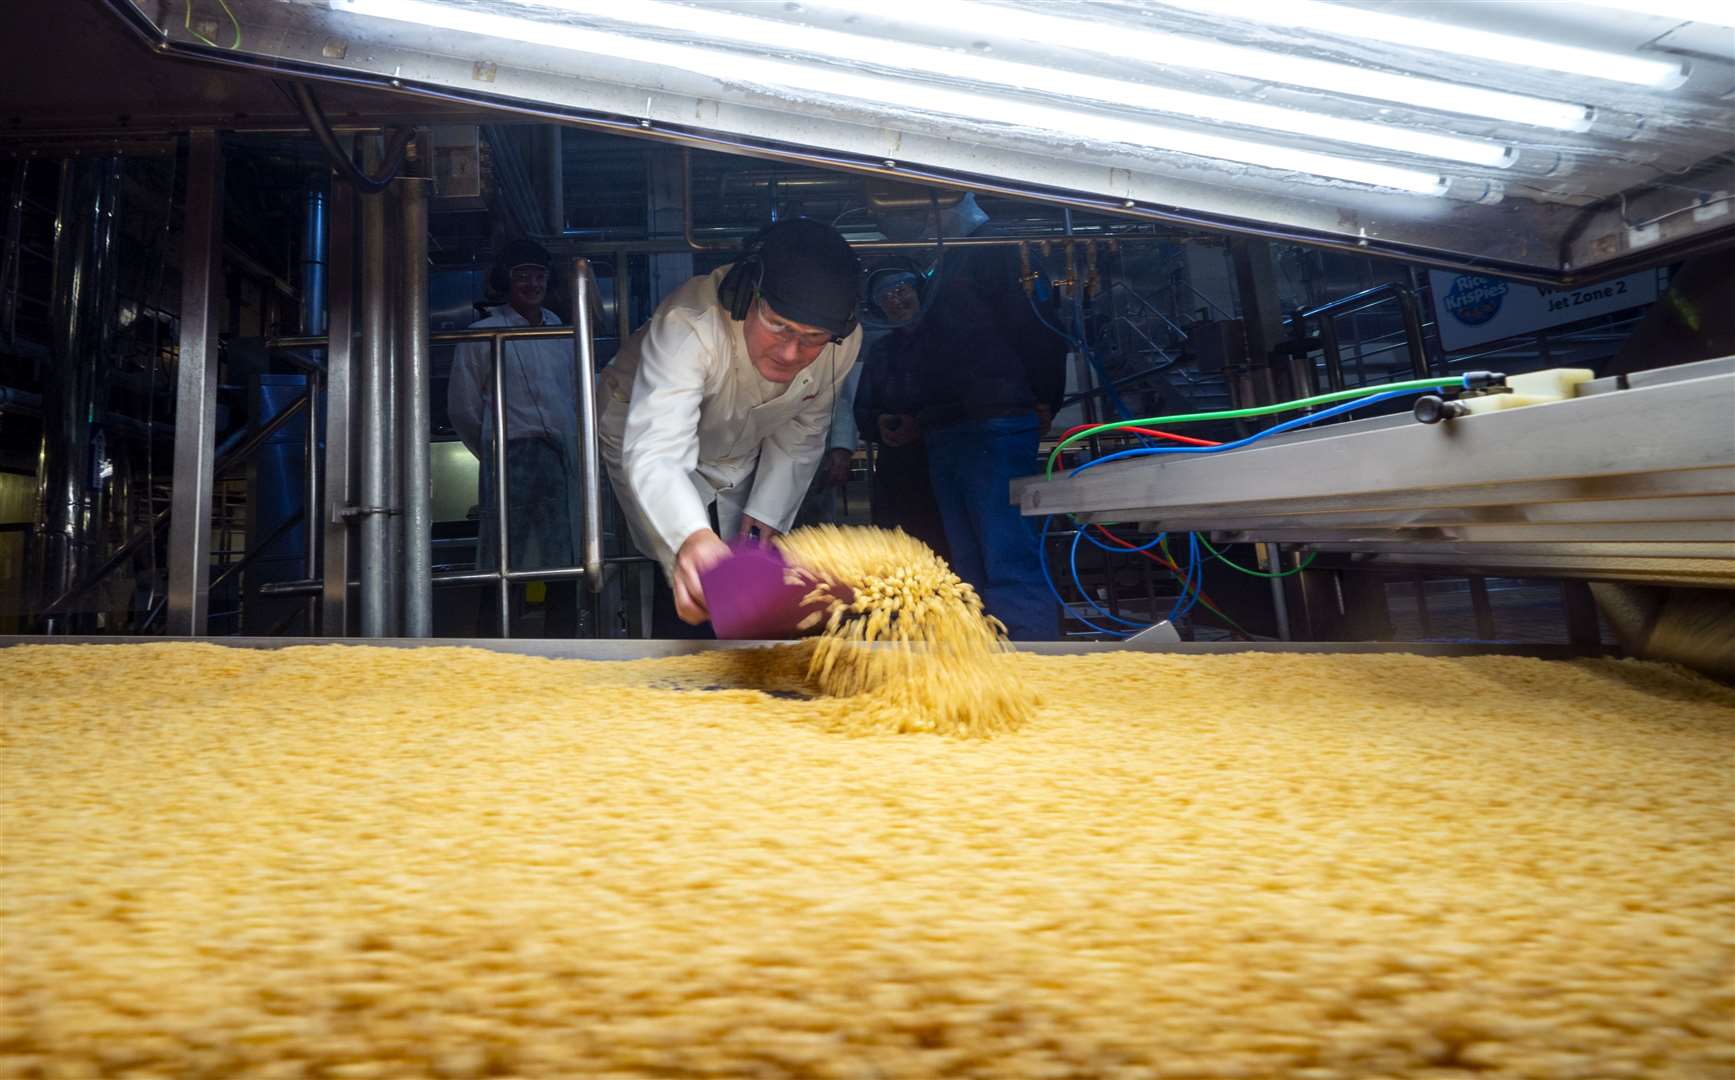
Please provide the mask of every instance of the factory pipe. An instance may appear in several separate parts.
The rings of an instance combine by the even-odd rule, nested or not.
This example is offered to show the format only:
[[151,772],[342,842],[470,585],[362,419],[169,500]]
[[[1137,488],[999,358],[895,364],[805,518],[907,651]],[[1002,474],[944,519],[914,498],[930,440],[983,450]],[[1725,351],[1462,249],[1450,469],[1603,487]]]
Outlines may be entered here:
[[[149,525],[136,531],[102,564],[80,581],[48,603],[42,610],[42,614],[48,615],[60,610],[89,591],[125,562],[144,544],[153,540],[170,519],[171,509],[164,509],[157,514]],[[213,468],[214,477],[222,478],[247,459],[307,407],[310,398],[303,396],[292,401],[262,426],[245,436],[244,440],[216,461]]]
[[0,339],[11,345],[16,339],[16,312],[21,269],[21,234],[30,161],[26,159],[15,163],[9,199],[5,238],[0,247]]
[[207,632],[211,546],[211,515],[215,468],[215,417],[219,361],[218,314],[222,305],[224,277],[221,264],[223,246],[224,162],[220,136],[215,130],[203,129],[189,133],[189,160],[183,245],[181,333],[176,384],[176,422],[168,563],[167,632],[172,635],[202,636]]
[[401,637],[404,585],[402,572],[404,552],[404,486],[402,443],[402,387],[404,382],[402,338],[403,314],[403,291],[388,284],[403,282],[403,227],[401,186],[395,183],[378,197],[385,202],[385,240],[382,257],[386,286],[384,316],[385,384],[384,388],[385,424],[384,432],[386,493],[384,521],[386,532],[384,579],[386,586],[384,632],[387,637]]
[[327,196],[321,185],[316,181],[308,186],[304,201],[301,271],[301,333],[308,335],[323,335],[327,327],[326,302],[326,240]]
[[[359,410],[360,436],[359,505],[348,509],[360,519],[360,635],[366,637],[385,637],[388,620],[387,546],[388,542],[387,413],[387,302],[384,260],[385,204],[378,196],[361,198],[362,234],[361,310],[362,342],[359,369]],[[370,174],[378,168],[379,152],[370,139],[363,152],[364,167]]]
[[600,592],[603,584],[601,469],[594,338],[595,320],[601,316],[600,294],[589,260],[577,257],[573,262],[572,280],[574,284],[573,337],[580,451],[581,495],[583,502],[583,527],[581,561],[592,594]]
[[[321,565],[320,542],[323,530],[319,510],[321,503],[321,455],[319,441],[319,402],[322,395],[323,372],[311,369],[308,374],[306,433],[303,479],[304,485],[302,522],[304,542],[304,573],[309,577],[317,576]],[[309,599],[306,609],[306,633],[310,636],[316,632],[318,606],[317,601]]]
[[322,534],[319,577],[332,584],[319,599],[319,632],[329,636],[348,636],[354,621],[350,616],[349,589],[354,544],[350,518],[343,513],[353,503],[356,486],[354,463],[356,377],[355,319],[356,205],[358,197],[349,186],[339,186],[331,192],[329,223],[327,298],[329,331],[312,341],[326,347],[324,422],[324,445],[320,471],[323,485],[315,516]]
[[502,638],[510,638],[510,560],[507,485],[507,413],[504,397],[504,341],[497,336],[491,339],[491,396],[494,424],[494,440],[492,445],[497,547],[497,600],[500,634]]
[[403,634],[409,637],[427,637],[432,635],[431,434],[427,246],[428,240],[427,179],[405,178],[399,181],[402,199],[403,256],[400,426],[403,504]]
[[557,236],[562,235],[565,229],[563,129],[560,125],[552,124],[544,126],[544,207],[549,235]]
[[[33,573],[41,599],[63,591],[88,573],[97,518],[97,497],[92,480],[97,432],[91,418],[102,409],[108,364],[106,343],[113,314],[114,280],[112,249],[116,203],[120,196],[119,157],[68,159],[62,164],[55,232],[51,318],[51,353],[54,363],[45,371],[36,513],[37,543]],[[51,624],[43,628],[53,633],[61,628]]]
[[[327,331],[327,197],[321,176],[312,179],[305,194],[301,256],[301,333],[309,335],[324,335]],[[319,408],[322,372],[315,366],[308,371],[309,400],[315,404],[308,409],[304,467],[304,513],[302,517],[305,577],[311,578],[320,575],[320,542],[323,531],[321,516],[321,469],[319,435]],[[318,601],[311,597],[307,602],[305,628],[309,635],[316,633]]]
[[[1062,207],[1067,212],[1062,232],[1023,233],[1014,235],[944,237],[911,241],[893,240],[866,241],[856,240],[847,241],[857,251],[883,252],[926,252],[938,247],[1002,247],[1040,241],[1046,241],[1073,235],[1069,207]],[[695,223],[691,158],[691,150],[683,148],[681,155],[681,197],[683,212],[682,242],[687,250],[698,252],[734,252],[758,227],[751,228],[738,235],[719,240],[705,240],[698,237]],[[682,250],[658,239],[579,245],[588,250],[647,253],[672,252]],[[1088,241],[1148,240],[1152,241],[1173,240],[1163,236],[1121,236],[1092,234]]]

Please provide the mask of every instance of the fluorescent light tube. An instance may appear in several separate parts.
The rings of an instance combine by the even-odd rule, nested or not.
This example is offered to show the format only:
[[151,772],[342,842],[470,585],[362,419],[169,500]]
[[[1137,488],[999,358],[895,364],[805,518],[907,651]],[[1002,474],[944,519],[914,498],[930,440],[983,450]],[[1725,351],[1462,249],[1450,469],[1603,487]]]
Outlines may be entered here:
[[1566,131],[1587,131],[1595,114],[1588,106],[1296,56],[1289,53],[1222,44],[1203,38],[957,0],[802,0],[803,6],[857,16],[884,19],[990,39],[1007,37],[1051,48],[1075,49],[1142,65],[1212,71],[1265,83],[1307,87],[1342,95],[1403,104],[1431,112],[1449,112]]
[[1592,6],[1643,15],[1665,18],[1680,22],[1693,22],[1735,28],[1735,7],[1726,0],[1578,0]]
[[1587,49],[1533,38],[1502,34],[1455,24],[1389,14],[1381,11],[1320,0],[1236,0],[1228,5],[1211,0],[1159,0],[1166,5],[1207,13],[1213,16],[1308,29],[1356,39],[1371,40],[1436,53],[1448,53],[1516,66],[1540,69],[1667,90],[1683,83],[1687,73],[1682,61]]
[[1007,126],[1055,139],[1104,141],[1428,195],[1444,194],[1448,182],[1439,174],[1198,132],[1175,129],[1104,115],[1037,105],[1028,101],[947,89],[919,83],[657,41],[627,35],[503,15],[422,0],[328,0],[333,10],[629,61],[670,67],[727,82],[850,99],[870,108],[893,108]]
[[1019,91],[1087,100],[1119,108],[1174,114],[1294,134],[1331,143],[1345,143],[1492,168],[1506,168],[1517,158],[1514,149],[1500,143],[1365,121],[1001,60],[964,52],[903,43],[890,47],[886,40],[789,23],[735,15],[711,9],[637,0],[526,0],[534,6],[761,47],[773,41],[777,50],[812,54],[833,61],[856,64],[884,57],[887,66],[944,78],[958,78]]

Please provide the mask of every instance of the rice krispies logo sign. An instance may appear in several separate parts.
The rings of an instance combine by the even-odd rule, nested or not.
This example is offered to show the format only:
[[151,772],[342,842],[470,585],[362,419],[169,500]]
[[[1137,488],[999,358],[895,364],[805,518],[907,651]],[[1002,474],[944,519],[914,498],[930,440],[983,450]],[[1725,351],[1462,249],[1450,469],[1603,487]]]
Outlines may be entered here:
[[1498,279],[1471,275],[1458,275],[1440,304],[1450,316],[1466,326],[1481,326],[1498,315],[1509,288],[1507,283]]
[[1655,300],[1662,284],[1659,271],[1647,271],[1586,286],[1548,290],[1488,276],[1436,271],[1429,272],[1437,324],[1443,348],[1449,352],[1571,324],[1644,306]]

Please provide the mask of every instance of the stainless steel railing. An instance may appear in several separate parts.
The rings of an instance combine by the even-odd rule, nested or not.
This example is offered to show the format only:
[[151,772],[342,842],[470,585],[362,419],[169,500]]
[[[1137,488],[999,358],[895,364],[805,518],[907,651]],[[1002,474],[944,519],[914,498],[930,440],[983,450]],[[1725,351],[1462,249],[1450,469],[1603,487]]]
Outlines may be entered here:
[[[442,331],[426,336],[431,343],[488,342],[490,349],[490,401],[495,433],[485,466],[493,472],[495,532],[499,556],[493,569],[425,573],[429,587],[495,583],[502,636],[510,634],[510,585],[516,582],[583,579],[593,593],[603,588],[602,468],[599,438],[595,354],[595,326],[602,313],[600,294],[589,259],[581,257],[572,261],[575,308],[571,327],[506,327]],[[514,570],[510,564],[511,537],[504,366],[508,340],[571,339],[573,350],[579,442],[579,493],[581,509],[580,559],[576,565]],[[430,495],[424,483],[405,484],[403,516],[406,524],[429,520],[425,505]],[[262,585],[262,596],[312,595],[324,589],[322,579],[311,579]],[[279,337],[266,342],[269,349],[313,348],[328,344],[324,336]],[[372,592],[367,585],[385,570],[364,556],[359,577],[364,605]],[[391,511],[393,507],[348,507],[355,516]],[[412,617],[406,630],[412,637],[426,634]],[[362,483],[363,492],[384,485]],[[364,455],[363,467],[375,467]]]

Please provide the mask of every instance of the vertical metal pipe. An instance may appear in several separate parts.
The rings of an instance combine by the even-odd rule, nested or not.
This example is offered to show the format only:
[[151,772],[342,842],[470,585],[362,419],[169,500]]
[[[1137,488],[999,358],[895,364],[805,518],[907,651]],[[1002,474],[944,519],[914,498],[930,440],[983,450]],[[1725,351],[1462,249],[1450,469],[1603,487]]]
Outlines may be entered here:
[[[1291,640],[1291,629],[1284,580],[1273,575],[1269,580],[1271,589],[1276,626],[1280,640],[1287,641]],[[1273,543],[1260,544],[1260,549],[1266,562],[1268,574],[1276,575],[1282,571],[1280,545]]]
[[1342,365],[1341,345],[1338,338],[1335,317],[1332,313],[1328,312],[1319,315],[1321,345],[1325,361],[1328,387],[1333,392],[1345,389],[1345,383]]
[[624,348],[633,330],[631,317],[632,295],[629,255],[623,248],[614,252],[614,269],[617,339],[617,350]]
[[508,574],[510,570],[507,478],[508,476],[506,426],[507,413],[504,395],[504,342],[502,336],[496,335],[491,338],[491,396],[494,424],[494,437],[492,459],[494,475],[497,553],[497,599],[501,638],[510,638],[510,585]]
[[3,245],[0,249],[0,339],[8,343],[15,341],[16,311],[21,271],[21,235],[27,181],[31,162],[27,159],[18,159],[15,164],[7,208],[6,231]]
[[401,179],[404,239],[402,313],[402,360],[400,425],[403,484],[403,633],[410,637],[427,637],[432,635],[431,463],[430,374],[427,263],[427,180],[419,178]]
[[1468,580],[1478,639],[1484,641],[1494,640],[1496,632],[1493,612],[1486,578],[1481,575],[1471,575]]
[[220,137],[214,130],[202,129],[189,133],[189,160],[183,244],[181,332],[177,374],[173,480],[168,559],[167,632],[172,635],[203,635],[207,632],[215,444],[215,416],[218,373],[218,315],[222,302],[221,252],[223,240],[224,164]]
[[[355,508],[360,520],[359,580],[360,636],[385,637],[388,618],[387,552],[388,534],[386,512],[389,490],[387,474],[387,302],[384,260],[385,203],[377,194],[360,196],[362,228],[361,306],[362,338],[358,378],[360,439],[359,505]],[[371,137],[364,145],[364,169],[370,174],[378,168],[379,150]]]
[[353,560],[352,519],[343,512],[355,503],[355,407],[357,372],[354,344],[356,195],[352,186],[341,183],[332,189],[328,252],[327,306],[329,311],[325,407],[324,490],[320,508],[320,526],[323,532],[320,610],[320,634],[332,637],[349,636],[352,626],[348,584]]
[[327,197],[321,180],[316,180],[306,191],[304,204],[301,271],[301,332],[309,337],[325,334],[327,327],[326,279],[327,275]]
[[[301,297],[300,333],[310,336],[324,335],[327,330],[327,200],[324,176],[311,177],[304,197],[300,287]],[[321,506],[319,425],[321,394],[321,373],[314,369],[308,376],[309,402],[304,470],[304,576],[308,579],[319,578],[321,565],[320,546],[324,517]],[[308,597],[303,632],[310,637],[317,633],[319,602],[318,597]]]
[[592,593],[600,592],[603,585],[602,516],[601,475],[594,339],[595,329],[594,315],[599,304],[596,282],[588,259],[574,259],[572,278],[574,285],[574,353],[580,451],[581,496],[583,513],[582,560],[586,582]]
[[1394,285],[1393,291],[1400,308],[1405,334],[1407,350],[1414,378],[1421,379],[1430,376],[1419,303],[1414,292],[1400,285]]
[[[319,424],[322,378],[318,369],[308,373],[307,430],[304,463],[304,511],[302,521],[304,544],[304,576],[311,580],[320,576],[319,543],[322,531]],[[316,634],[319,605],[317,597],[309,597],[305,603],[304,633],[309,637]]]
[[544,162],[544,197],[547,229],[552,236],[559,237],[565,229],[563,131],[560,125],[550,124],[545,127]]
[[[385,506],[386,552],[384,578],[386,583],[385,636],[401,636],[404,584],[402,574],[404,538],[403,504],[404,480],[401,448],[403,365],[402,331],[403,289],[387,286],[384,313],[385,368],[385,429],[384,433],[386,492]],[[394,183],[378,196],[386,203],[385,240],[382,257],[386,282],[402,283],[403,229],[401,187]]]

